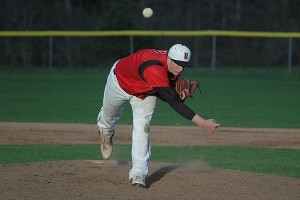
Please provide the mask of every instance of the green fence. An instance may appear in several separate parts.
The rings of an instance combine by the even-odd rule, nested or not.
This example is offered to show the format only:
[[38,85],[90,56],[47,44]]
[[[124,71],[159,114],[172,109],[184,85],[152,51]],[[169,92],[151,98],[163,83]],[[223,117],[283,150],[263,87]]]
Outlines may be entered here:
[[155,30],[151,31],[135,30],[124,30],[120,31],[0,31],[0,37],[48,37],[48,65],[49,69],[52,69],[53,51],[53,38],[56,37],[128,37],[128,52],[130,53],[134,52],[135,41],[134,37],[176,37],[211,37],[211,65],[212,69],[216,69],[217,57],[217,37],[237,37],[260,38],[280,38],[287,39],[286,47],[287,51],[287,66],[289,74],[292,70],[293,60],[293,49],[294,39],[300,38],[300,32],[263,32],[241,31],[225,31],[209,30],[197,31],[199,30],[191,31],[171,31]]

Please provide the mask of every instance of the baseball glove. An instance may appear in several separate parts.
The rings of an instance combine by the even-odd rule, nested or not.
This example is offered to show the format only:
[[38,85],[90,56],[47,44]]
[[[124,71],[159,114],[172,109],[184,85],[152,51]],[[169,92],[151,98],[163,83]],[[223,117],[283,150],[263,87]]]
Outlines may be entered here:
[[180,78],[175,82],[175,88],[174,88],[177,93],[182,99],[184,92],[185,96],[184,100],[190,97],[193,97],[194,94],[196,89],[198,88],[201,94],[201,88],[200,90],[199,83],[197,81],[191,80],[187,80]]

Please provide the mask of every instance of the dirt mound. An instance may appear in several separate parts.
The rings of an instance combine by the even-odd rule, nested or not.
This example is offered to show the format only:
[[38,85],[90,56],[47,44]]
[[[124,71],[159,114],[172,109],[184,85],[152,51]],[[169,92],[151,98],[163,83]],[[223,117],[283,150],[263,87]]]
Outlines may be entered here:
[[150,163],[150,174],[147,180],[148,188],[145,189],[132,187],[129,183],[127,175],[132,163],[125,161],[62,161],[60,162],[32,163],[26,164],[0,165],[1,183],[1,196],[5,199],[37,199],[41,200],[46,199],[265,199],[298,199],[300,196],[299,188],[300,180],[278,176],[249,173],[219,169],[210,169],[199,163],[195,163],[183,165],[168,163]]
[[[203,162],[198,162],[182,164],[150,162],[150,172],[146,181],[148,187],[144,189],[132,187],[128,180],[128,173],[131,167],[131,162],[111,160],[107,161],[63,161],[36,163],[12,164],[0,165],[0,174],[1,180],[0,185],[1,199],[36,199],[40,200],[49,199],[157,199],[270,199],[300,199],[300,179],[230,170],[207,168]],[[257,146],[300,148],[300,131],[296,129],[250,129],[222,128],[212,135],[207,134],[197,127],[176,127],[152,126],[152,145],[170,145],[174,146],[183,145],[224,145]],[[0,123],[0,144],[98,144],[96,125],[65,124],[28,123]],[[131,144],[131,126],[119,125],[113,141],[117,144]]]

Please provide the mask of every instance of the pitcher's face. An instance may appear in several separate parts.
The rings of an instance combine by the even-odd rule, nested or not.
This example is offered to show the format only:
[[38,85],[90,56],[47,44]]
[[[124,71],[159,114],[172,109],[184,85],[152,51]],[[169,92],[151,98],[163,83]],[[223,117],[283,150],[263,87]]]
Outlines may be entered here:
[[168,62],[168,68],[169,72],[170,72],[177,76],[177,75],[181,74],[181,73],[184,69],[184,68],[176,64],[173,60],[168,57],[167,64]]

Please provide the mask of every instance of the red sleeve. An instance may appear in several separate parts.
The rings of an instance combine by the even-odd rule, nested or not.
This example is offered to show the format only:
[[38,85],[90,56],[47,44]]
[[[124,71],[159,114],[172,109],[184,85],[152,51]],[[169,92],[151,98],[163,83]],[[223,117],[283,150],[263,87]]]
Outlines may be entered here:
[[158,87],[169,87],[170,85],[167,72],[162,66],[155,66],[157,65],[149,67],[144,71],[144,77],[147,82],[148,86],[153,87],[151,88]]

